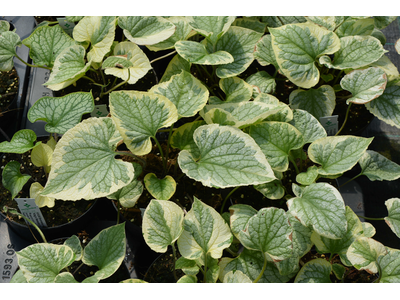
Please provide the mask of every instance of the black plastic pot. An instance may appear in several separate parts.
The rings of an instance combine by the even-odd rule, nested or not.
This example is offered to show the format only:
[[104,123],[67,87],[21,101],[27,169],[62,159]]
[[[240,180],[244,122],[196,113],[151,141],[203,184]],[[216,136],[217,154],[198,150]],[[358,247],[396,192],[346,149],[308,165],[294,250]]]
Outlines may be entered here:
[[[0,123],[4,132],[5,133],[0,134],[0,142],[7,140],[12,138],[13,134],[21,128],[21,125],[28,85],[30,68],[24,64],[18,59],[14,57],[14,65],[19,78],[19,85],[18,94],[8,108],[10,111],[4,114],[4,116],[0,118]],[[16,17],[18,16],[10,16],[8,17],[0,17],[0,20],[6,20],[16,29],[16,33],[20,36],[21,40],[27,38],[31,33],[35,25],[34,17],[24,16]],[[24,45],[22,45],[16,49],[17,55],[26,62],[30,62],[29,53],[29,49]]]

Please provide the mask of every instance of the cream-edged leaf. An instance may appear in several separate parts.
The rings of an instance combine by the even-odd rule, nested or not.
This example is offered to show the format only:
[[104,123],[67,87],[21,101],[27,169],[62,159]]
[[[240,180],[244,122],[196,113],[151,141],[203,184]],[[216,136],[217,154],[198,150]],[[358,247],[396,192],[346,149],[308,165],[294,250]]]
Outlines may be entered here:
[[224,35],[236,18],[232,16],[192,16],[187,18],[190,26],[196,31],[211,41],[214,45],[220,37]]
[[54,207],[55,203],[55,198],[51,197],[43,196],[41,195],[41,191],[45,188],[38,182],[34,182],[30,187],[30,198],[34,198],[35,200],[36,205],[40,208],[46,206],[50,208]]
[[231,54],[225,51],[208,52],[206,48],[203,44],[197,42],[191,41],[179,41],[175,44],[175,48],[179,55],[189,62],[192,63],[206,65],[218,65],[230,63],[234,61],[234,59]]
[[18,54],[16,52],[16,47],[21,45],[21,41],[19,35],[16,33],[11,31],[7,31],[0,34],[0,71],[9,71],[13,68],[14,64],[13,57]]
[[400,199],[398,198],[392,198],[385,201],[385,204],[387,208],[388,212],[388,216],[386,218],[385,216],[385,221],[394,233],[399,237],[400,237]]
[[330,276],[332,269],[332,265],[324,259],[318,258],[310,261],[305,264],[304,265],[296,276],[294,283],[331,283]]
[[174,194],[176,190],[176,183],[172,176],[167,175],[162,179],[157,178],[157,176],[153,173],[147,173],[145,177],[144,178],[144,183],[147,190],[155,199],[162,200],[169,200]]
[[380,265],[381,271],[382,271],[380,275],[381,277],[379,282],[382,283],[400,283],[400,251],[396,249],[390,249],[387,254],[378,258],[378,264]]
[[361,167],[361,174],[366,176],[372,181],[377,180],[381,181],[386,180],[390,181],[398,179],[400,176],[400,166],[379,153],[372,150],[367,150],[360,159],[359,163]]
[[301,132],[305,144],[311,143],[320,138],[326,137],[327,135],[326,131],[319,121],[310,113],[307,111],[299,109],[293,109],[293,119],[288,122]]

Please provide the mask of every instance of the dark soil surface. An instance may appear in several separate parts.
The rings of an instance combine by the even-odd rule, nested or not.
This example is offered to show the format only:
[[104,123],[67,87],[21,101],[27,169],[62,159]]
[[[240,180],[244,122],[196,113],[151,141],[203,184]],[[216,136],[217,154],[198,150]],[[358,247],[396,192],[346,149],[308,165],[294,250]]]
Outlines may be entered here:
[[13,70],[7,71],[0,71],[0,125],[1,123],[1,117],[9,111],[9,107],[17,95],[19,86],[19,78],[15,68],[11,69]]

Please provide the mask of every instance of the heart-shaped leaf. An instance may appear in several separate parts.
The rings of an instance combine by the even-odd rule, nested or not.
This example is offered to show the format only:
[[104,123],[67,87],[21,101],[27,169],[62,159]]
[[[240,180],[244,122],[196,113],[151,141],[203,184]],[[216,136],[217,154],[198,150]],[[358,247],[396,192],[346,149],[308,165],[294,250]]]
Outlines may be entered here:
[[395,20],[396,20],[397,16],[374,16],[373,18],[376,28],[380,29],[384,29],[386,27]]
[[380,266],[381,270],[380,279],[379,283],[399,283],[400,281],[400,251],[396,249],[390,249],[387,254],[378,258],[378,263]]
[[361,174],[366,176],[372,181],[377,180],[381,181],[386,180],[390,181],[398,179],[400,176],[400,166],[379,153],[372,150],[367,150],[361,158],[360,157],[359,163],[361,167]]
[[363,36],[371,35],[375,27],[374,25],[374,21],[372,18],[364,19],[358,19],[348,18],[339,26],[335,32],[339,37],[340,38],[346,36],[365,35]]
[[44,84],[50,89],[56,91],[60,90],[76,82],[79,78],[83,77],[90,67],[91,61],[85,63],[85,50],[82,46],[78,45],[74,45],[64,49],[56,58],[53,68],[48,81]]
[[35,182],[31,184],[30,189],[30,198],[34,198],[35,200],[36,205],[40,208],[46,206],[50,208],[54,207],[55,203],[55,198],[51,197],[42,196],[41,193],[44,188],[43,187],[39,182]]
[[257,214],[258,211],[249,205],[243,204],[236,204],[229,207],[230,217],[230,226],[233,234],[237,237],[238,237],[240,231],[246,230],[245,229],[247,224],[251,217],[252,217]]
[[128,80],[128,84],[134,84],[141,78],[145,76],[152,67],[151,66],[149,60],[143,51],[135,44],[131,42],[121,42],[116,45],[113,50],[114,56],[107,57],[102,64],[102,68],[105,69],[105,74],[110,74],[120,78],[125,81]]
[[307,20],[314,23],[331,31],[333,31],[344,21],[344,17],[342,16],[309,16],[305,18],[307,19]]
[[400,199],[398,198],[392,198],[385,201],[385,204],[388,211],[388,215],[389,216],[385,217],[385,221],[394,233],[399,237],[400,237]]
[[347,256],[352,265],[359,270],[366,270],[369,274],[378,273],[378,268],[377,261],[379,256],[388,254],[386,249],[384,245],[371,238],[364,237],[360,237],[351,244],[347,252]]
[[319,235],[334,239],[342,238],[345,234],[347,229],[347,223],[345,213],[345,207],[343,199],[338,190],[332,186],[326,183],[313,183],[303,189],[301,195],[287,201],[287,205],[291,214],[298,219],[305,226],[311,226]]
[[276,84],[275,79],[265,71],[260,71],[253,74],[246,79],[247,83],[253,86],[253,98],[257,97],[260,92],[266,94],[275,92]]
[[16,47],[22,44],[19,35],[14,32],[10,31],[7,31],[0,34],[0,71],[9,71],[13,68],[14,64],[13,59],[15,55],[17,55],[16,51]]
[[311,239],[313,231],[312,229],[304,225],[297,219],[288,212],[286,212],[291,226],[293,231],[292,237],[293,247],[293,256],[302,257],[312,249],[313,243]]
[[143,235],[146,242],[152,250],[161,253],[165,253],[170,245],[172,245],[180,236],[183,230],[184,215],[182,209],[176,204],[172,202],[163,200],[153,200],[148,205],[143,216],[143,223],[142,225]]
[[47,169],[50,167],[52,160],[53,149],[48,145],[43,143],[40,143],[40,144],[32,149],[31,156],[31,160],[34,165],[38,167],[45,167],[46,172],[48,173]]
[[237,18],[232,24],[233,26],[237,26],[247,28],[264,34],[266,29],[266,24],[258,20],[258,18],[248,17],[244,17],[240,18]]
[[139,45],[151,45],[156,44],[167,39],[173,35],[176,28],[174,24],[166,19],[158,16],[120,16],[118,19],[118,26],[122,28],[125,36],[132,42]]
[[104,229],[91,240],[84,249],[82,258],[82,262],[89,266],[96,266],[100,269],[92,276],[87,278],[83,281],[93,282],[92,279],[95,279],[96,281],[110,277],[111,275],[115,273],[125,258],[126,248],[125,223],[121,223]]
[[319,121],[311,114],[307,111],[299,109],[293,109],[293,119],[288,122],[301,132],[305,144],[313,142],[320,138],[326,137],[327,135],[326,131]]
[[199,126],[195,131],[193,137],[200,153],[200,157],[194,157],[193,154],[186,150],[180,152],[178,158],[179,165],[184,173],[191,178],[201,182],[206,186],[215,186],[224,188],[241,185],[259,184],[272,181],[275,177],[271,168],[264,155],[259,147],[252,138],[238,129],[228,126],[221,126],[217,124]]
[[46,121],[45,130],[48,132],[54,132],[62,134],[76,125],[80,122],[83,114],[92,112],[94,108],[94,100],[91,92],[79,92],[75,93],[71,93],[62,97],[43,97],[36,101],[32,107],[28,110],[28,119],[33,123],[39,120]]
[[312,161],[321,165],[318,170],[319,174],[324,175],[334,175],[343,173],[351,169],[363,155],[371,142],[372,142],[373,138],[365,138],[353,136],[328,136],[330,137],[321,138],[311,143],[308,152],[309,157]]
[[92,61],[94,64],[102,62],[103,58],[110,50],[114,40],[117,19],[112,16],[85,16],[74,28],[73,33],[73,37],[75,41],[82,42],[90,42],[91,48],[87,55],[88,61]]
[[205,204],[195,197],[191,210],[186,215],[184,219],[184,229],[177,241],[180,253],[187,259],[199,259],[204,262],[208,255],[216,259],[220,258],[224,249],[229,247],[233,239],[230,229],[220,214],[211,207]]
[[232,16],[192,16],[187,18],[190,26],[196,31],[211,41],[212,44],[215,44],[222,35],[224,35],[236,18]]
[[303,90],[301,89],[294,90],[289,96],[290,107],[293,109],[301,109],[306,111],[313,115],[317,119],[327,116],[331,116],[334,110],[336,103],[336,98],[334,89],[328,85],[323,85],[316,89]]
[[378,67],[385,71],[387,77],[387,81],[389,82],[394,80],[399,76],[399,72],[396,66],[391,62],[389,58],[384,54],[380,59],[370,65],[370,67]]
[[21,166],[19,162],[15,161],[12,161],[7,163],[2,172],[2,183],[4,187],[5,188],[10,191],[12,199],[14,199],[18,193],[22,190],[23,187],[31,177],[30,175],[22,174],[20,172],[20,168]]
[[146,188],[151,195],[155,198],[159,200],[169,200],[174,194],[176,190],[176,183],[172,176],[167,175],[162,179],[158,179],[156,175],[153,173],[148,173],[144,178],[144,183]]
[[219,85],[221,89],[226,95],[225,101],[234,103],[246,101],[250,100],[253,92],[253,87],[242,79],[238,77],[232,77],[228,78],[224,78],[220,80]]
[[340,257],[343,264],[347,266],[351,266],[351,264],[347,257],[347,251],[350,245],[359,237],[363,234],[363,229],[361,221],[359,219],[351,209],[350,207],[346,206],[346,210],[347,230],[344,236],[340,239],[332,239],[325,237],[321,236],[315,232],[312,234],[311,239],[317,248],[321,253],[329,253],[332,255],[339,254]]
[[115,125],[111,118],[91,118],[83,121],[65,133],[62,138],[58,142],[53,154],[53,160],[48,181],[42,194],[60,199],[71,200],[87,199],[88,200],[109,195],[127,185],[131,182],[134,176],[134,169],[131,163],[113,158],[117,155],[114,151],[115,147],[111,140],[114,136],[117,130]]
[[315,24],[309,23],[300,23],[302,24],[285,25],[278,28],[269,28],[272,39],[272,47],[274,51],[277,62],[281,71],[294,83],[300,87],[308,89],[314,86],[318,83],[320,75],[319,71],[315,64],[316,60],[321,56],[325,54],[332,54],[339,50],[340,46],[340,41],[336,34]]
[[35,65],[42,66],[53,67],[55,59],[64,49],[77,44],[76,40],[75,42],[58,24],[54,26],[40,26],[36,28],[30,36],[22,41],[23,44],[30,48],[29,54],[33,61]]
[[370,36],[360,36],[347,36],[340,38],[340,49],[334,54],[333,62],[328,56],[324,56],[320,57],[319,62],[330,68],[338,69],[342,70],[351,68],[354,69],[361,68],[370,64],[378,60],[383,54],[387,52],[377,38]]
[[275,55],[275,54],[272,47],[271,40],[272,38],[270,34],[266,34],[268,35],[263,36],[261,40],[257,42],[254,54],[255,59],[259,62],[260,65],[265,66],[271,64],[276,68],[274,69],[279,69],[279,66],[276,60]]
[[300,132],[293,126],[287,123],[279,122],[263,122],[263,123],[251,126],[249,132],[250,135],[261,148],[272,168],[277,171],[283,172],[287,170],[289,165],[289,152],[294,149],[298,149],[304,145],[304,141]]
[[252,283],[252,282],[249,277],[239,270],[235,271],[231,271],[224,275],[223,283]]
[[49,283],[54,282],[56,277],[60,272],[60,271],[74,262],[75,258],[74,253],[70,247],[63,245],[59,245],[44,243],[39,243],[28,246],[20,251],[16,252],[19,266],[28,283]]
[[302,185],[309,185],[313,183],[318,177],[318,167],[314,165],[308,168],[306,172],[304,172],[297,174],[296,179],[297,182]]
[[366,108],[374,115],[379,119],[390,125],[400,128],[400,106],[399,102],[400,96],[400,83],[395,83],[387,87],[381,96],[377,98],[372,101],[365,104]]
[[[119,201],[123,207],[129,208],[134,206],[141,195],[143,191],[143,184],[139,181],[135,179],[132,182],[125,186],[121,189],[116,192],[111,194],[106,197],[109,199],[111,199]],[[137,173],[136,172],[136,167],[135,170],[135,178]]]
[[183,58],[178,54],[172,58],[165,71],[159,83],[168,81],[174,75],[180,74],[183,70],[190,73],[191,63],[190,63],[185,59]]
[[37,136],[36,136],[35,132],[29,129],[23,129],[18,131],[13,135],[13,136],[10,142],[6,141],[0,143],[0,152],[7,153],[16,153],[21,154],[26,152],[30,150],[42,142],[34,143],[36,140]]
[[209,97],[209,92],[206,86],[203,85],[200,80],[196,79],[193,75],[183,70],[179,75],[173,75],[169,81],[158,84],[152,87],[149,91],[164,96],[170,100],[177,108],[179,117],[190,117],[196,115],[206,104]]
[[255,215],[249,219],[244,230],[239,231],[238,238],[244,247],[268,254],[273,260],[278,261],[288,258],[292,255],[292,242],[291,237],[292,233],[292,229],[289,223],[288,218],[284,210],[273,207],[269,207],[267,208],[263,208]]
[[296,276],[294,283],[331,283],[330,276],[332,269],[332,265],[324,259],[318,258],[310,261],[305,264],[304,265]]
[[266,23],[268,27],[272,27],[273,28],[288,24],[303,23],[307,22],[306,18],[302,16],[262,16],[260,18],[262,22]]
[[1,35],[4,31],[5,32],[9,31],[10,27],[10,23],[4,20],[0,20],[0,33]]
[[387,77],[385,73],[381,68],[376,67],[373,67],[362,70],[355,70],[349,73],[342,78],[340,84],[343,89],[348,91],[352,93],[352,98],[347,99],[346,103],[349,104],[349,103],[364,104],[373,100],[381,95],[385,90],[387,81]]
[[230,63],[234,61],[233,56],[229,53],[225,51],[208,52],[206,48],[203,44],[197,42],[191,41],[179,41],[175,44],[175,48],[179,55],[191,63],[206,65],[218,65]]
[[220,78],[224,78],[236,76],[244,72],[254,60],[254,48],[259,39],[261,38],[262,34],[246,28],[234,26],[231,26],[227,32],[219,39],[215,47],[215,51],[211,51],[213,45],[209,42],[206,47],[209,52],[221,51],[225,51],[231,54],[234,60],[233,62],[226,64],[217,67],[216,75]]
[[75,255],[75,261],[80,261],[82,257],[83,253],[83,249],[81,243],[79,239],[76,235],[72,235],[72,236],[65,240],[64,244],[72,249]]
[[178,112],[175,105],[169,99],[164,96],[148,92],[128,91],[118,91],[110,93],[110,108],[111,116],[115,123],[129,150],[136,155],[145,155],[151,151],[151,137],[155,138],[157,131],[161,128],[168,127],[177,121],[178,117]]
[[147,45],[147,48],[151,50],[152,51],[156,51],[170,49],[174,48],[175,43],[179,41],[188,39],[191,36],[192,28],[189,24],[187,19],[188,18],[184,17],[173,16],[165,19],[167,20],[175,25],[176,29],[172,36],[171,36],[165,40],[153,45]]
[[271,182],[258,185],[254,185],[254,188],[266,197],[266,198],[274,200],[281,199],[285,194],[285,190],[280,180],[275,180]]
[[187,275],[197,275],[199,271],[199,267],[196,262],[196,260],[194,260],[186,259],[185,257],[181,256],[175,263],[175,268],[178,269],[182,269],[183,272]]

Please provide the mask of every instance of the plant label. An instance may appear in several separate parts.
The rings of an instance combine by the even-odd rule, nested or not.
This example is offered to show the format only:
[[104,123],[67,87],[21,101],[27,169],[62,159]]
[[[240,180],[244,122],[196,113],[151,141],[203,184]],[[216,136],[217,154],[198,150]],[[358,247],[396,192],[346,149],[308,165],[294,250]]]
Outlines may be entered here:
[[65,19],[67,18],[57,18],[57,20],[59,23],[59,24],[66,33],[72,36],[73,29],[75,26],[76,25],[72,22],[69,22]]
[[326,131],[328,136],[332,136],[336,134],[338,131],[338,115],[332,115],[334,116],[322,117],[319,120],[322,125]]
[[[28,218],[33,222],[39,227],[44,228],[42,227],[47,227],[47,225],[39,208],[36,204],[34,198],[15,198],[16,201],[20,210],[21,214]],[[29,226],[29,222],[26,221]]]
[[107,109],[106,103],[102,105],[96,105],[94,109],[91,113],[91,116],[94,117],[106,117],[109,113]]

